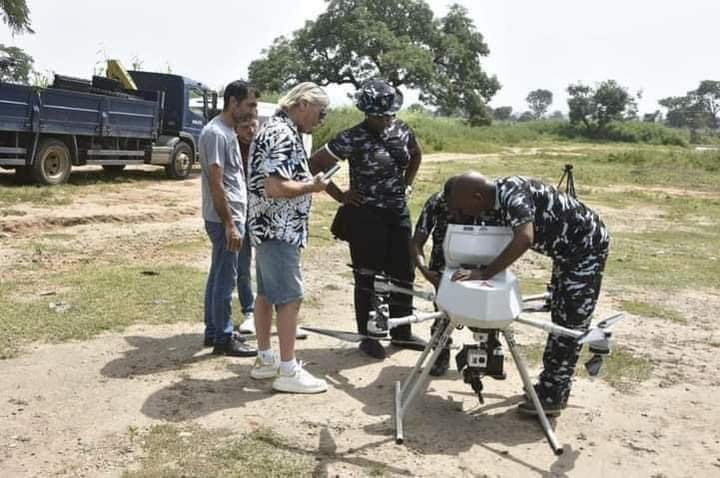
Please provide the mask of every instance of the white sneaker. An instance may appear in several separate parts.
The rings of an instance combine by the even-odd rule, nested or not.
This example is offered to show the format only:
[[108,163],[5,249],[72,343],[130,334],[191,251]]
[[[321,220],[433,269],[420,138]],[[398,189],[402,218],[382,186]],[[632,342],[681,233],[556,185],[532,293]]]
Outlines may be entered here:
[[298,366],[292,375],[284,375],[281,371],[273,383],[272,388],[277,391],[289,393],[295,393],[306,394],[319,393],[327,391],[327,384],[325,380],[317,378],[312,375],[302,367],[302,362],[298,362]]
[[277,377],[280,364],[277,354],[273,354],[273,361],[269,364],[263,362],[260,356],[257,356],[250,373],[251,378],[258,380],[273,378]]
[[245,315],[245,319],[242,323],[237,329],[240,334],[255,334],[255,330],[254,315],[251,311]]

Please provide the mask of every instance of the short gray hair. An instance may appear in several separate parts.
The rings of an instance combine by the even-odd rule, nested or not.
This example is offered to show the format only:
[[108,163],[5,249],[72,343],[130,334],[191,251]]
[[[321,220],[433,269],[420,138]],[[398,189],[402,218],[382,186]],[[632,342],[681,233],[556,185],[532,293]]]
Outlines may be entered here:
[[302,101],[306,101],[312,104],[321,106],[323,108],[327,107],[330,102],[328,95],[320,86],[312,82],[304,82],[295,86],[282,97],[278,101],[279,109],[286,110],[298,104]]

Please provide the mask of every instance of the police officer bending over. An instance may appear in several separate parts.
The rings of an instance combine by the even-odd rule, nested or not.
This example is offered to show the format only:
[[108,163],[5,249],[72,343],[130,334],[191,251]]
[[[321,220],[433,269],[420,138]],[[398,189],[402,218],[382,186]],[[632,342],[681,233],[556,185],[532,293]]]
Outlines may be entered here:
[[[513,228],[514,238],[500,255],[484,269],[458,270],[452,280],[487,280],[511,265],[529,249],[553,258],[551,312],[552,322],[573,329],[587,330],[600,292],[603,271],[609,251],[609,233],[597,214],[576,199],[536,180],[515,176],[490,181],[479,173],[471,172],[458,177],[451,184],[448,200],[450,214],[477,216],[486,211],[495,211]],[[544,369],[535,388],[547,415],[557,415],[566,407],[580,348],[572,338],[555,336],[551,334],[548,338],[543,357]],[[530,414],[537,413],[530,401],[520,404],[520,411]]]
[[[313,172],[327,170],[339,160],[349,160],[350,188],[343,192],[331,181],[326,190],[333,198],[346,206],[347,231],[355,279],[354,301],[358,333],[366,334],[368,315],[372,305],[373,274],[367,271],[386,272],[390,277],[406,282],[412,282],[414,278],[413,256],[410,243],[412,226],[406,198],[421,162],[421,150],[413,132],[406,124],[395,117],[402,104],[403,98],[399,90],[382,80],[375,79],[364,83],[356,94],[356,105],[365,115],[365,121],[342,132],[312,156],[311,165]],[[392,344],[421,351],[427,343],[412,335],[410,324],[391,330]],[[394,317],[410,315],[412,311],[412,297],[393,293],[390,298],[390,315]],[[360,350],[371,357],[383,359],[386,352],[377,340],[365,339],[360,344]]]

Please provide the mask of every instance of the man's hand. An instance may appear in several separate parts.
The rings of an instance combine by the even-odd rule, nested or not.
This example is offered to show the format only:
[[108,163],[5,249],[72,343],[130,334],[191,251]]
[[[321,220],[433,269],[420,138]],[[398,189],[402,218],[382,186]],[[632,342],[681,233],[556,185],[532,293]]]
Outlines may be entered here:
[[231,223],[225,226],[226,248],[231,252],[237,252],[240,250],[242,243],[242,238],[238,230],[234,224]]
[[421,270],[421,272],[427,281],[431,283],[435,288],[437,290],[439,286],[441,278],[441,273],[437,271],[425,270]]
[[470,270],[466,269],[458,269],[453,275],[451,279],[453,281],[483,280],[487,280],[491,278],[484,269],[474,269]]
[[324,191],[327,187],[330,181],[329,179],[324,179],[324,173],[320,172],[313,177],[313,181],[309,187],[310,192],[320,192]]
[[357,192],[353,190],[349,189],[342,194],[342,204],[347,205],[359,206],[363,203],[361,202],[362,196]]

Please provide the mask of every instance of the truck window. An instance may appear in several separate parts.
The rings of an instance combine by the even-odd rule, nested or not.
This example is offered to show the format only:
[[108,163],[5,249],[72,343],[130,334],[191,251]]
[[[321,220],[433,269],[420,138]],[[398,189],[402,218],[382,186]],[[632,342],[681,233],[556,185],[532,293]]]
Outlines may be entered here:
[[188,108],[195,114],[201,117],[201,118],[205,118],[205,96],[203,91],[195,88],[190,88],[188,94]]

